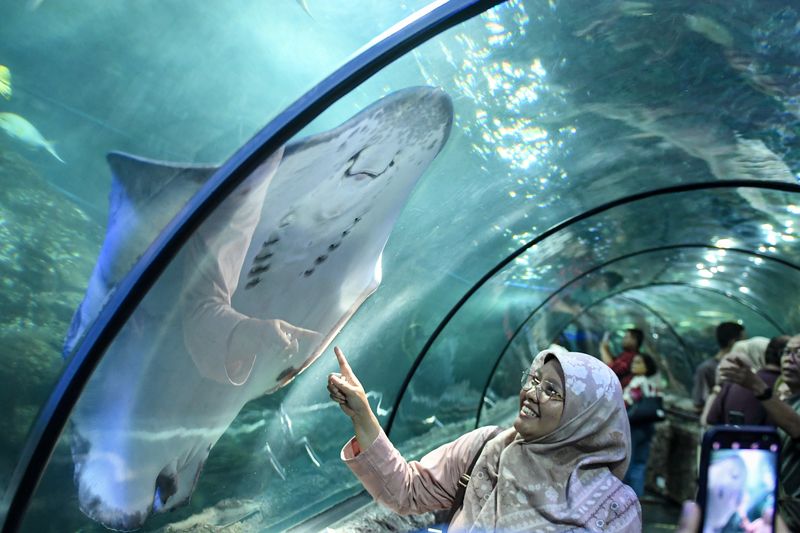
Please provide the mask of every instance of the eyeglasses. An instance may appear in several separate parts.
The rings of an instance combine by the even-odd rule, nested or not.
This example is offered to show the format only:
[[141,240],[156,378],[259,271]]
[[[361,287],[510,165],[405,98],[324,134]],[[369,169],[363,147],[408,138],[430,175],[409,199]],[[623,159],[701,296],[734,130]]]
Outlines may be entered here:
[[784,356],[788,356],[797,361],[798,357],[799,355],[800,357],[800,346],[796,346],[791,348],[787,347],[783,349],[782,355]]
[[542,394],[546,399],[560,402],[564,402],[564,395],[557,391],[555,387],[551,382],[542,379],[537,375],[531,374],[526,370],[522,372],[521,385],[523,391],[527,391],[535,387],[537,392]]

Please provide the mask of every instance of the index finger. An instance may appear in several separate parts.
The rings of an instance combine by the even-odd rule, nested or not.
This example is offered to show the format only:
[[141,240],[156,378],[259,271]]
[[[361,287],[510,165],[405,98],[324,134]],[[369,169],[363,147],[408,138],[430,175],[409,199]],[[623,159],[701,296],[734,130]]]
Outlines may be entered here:
[[349,378],[354,376],[353,372],[344,354],[341,349],[337,346],[334,347],[334,352],[336,356],[342,373],[345,377]]

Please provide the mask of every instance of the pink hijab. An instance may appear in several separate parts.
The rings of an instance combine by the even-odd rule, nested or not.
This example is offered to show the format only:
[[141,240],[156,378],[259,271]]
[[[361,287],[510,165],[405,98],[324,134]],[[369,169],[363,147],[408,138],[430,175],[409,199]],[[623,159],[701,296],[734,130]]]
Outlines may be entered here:
[[603,363],[590,355],[572,352],[560,354],[547,350],[537,354],[531,368],[532,373],[544,364],[548,355],[554,357],[560,362],[565,378],[565,406],[559,425],[551,434],[526,443],[512,428],[501,433],[487,444],[473,471],[465,496],[463,510],[451,525],[450,531],[529,531],[558,532],[579,530],[604,531],[641,531],[641,508],[633,490],[621,482],[628,466],[631,448],[629,424],[618,377]]

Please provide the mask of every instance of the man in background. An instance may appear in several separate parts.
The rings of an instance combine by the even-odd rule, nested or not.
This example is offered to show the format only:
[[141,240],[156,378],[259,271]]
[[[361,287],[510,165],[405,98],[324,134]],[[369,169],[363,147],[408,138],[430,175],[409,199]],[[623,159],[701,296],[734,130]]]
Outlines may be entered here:
[[698,412],[702,412],[707,399],[711,393],[716,383],[716,373],[719,362],[731,349],[734,343],[745,338],[745,328],[741,324],[734,322],[723,322],[716,327],[716,336],[719,348],[718,352],[712,357],[703,362],[696,368],[694,376],[694,384],[692,394],[693,404]]
[[644,333],[639,329],[633,328],[625,329],[625,334],[622,341],[622,346],[623,350],[618,356],[614,357],[611,352],[608,333],[605,334],[600,345],[600,350],[602,359],[614,372],[620,380],[622,387],[626,387],[633,377],[631,370],[632,361],[639,352],[644,339]]

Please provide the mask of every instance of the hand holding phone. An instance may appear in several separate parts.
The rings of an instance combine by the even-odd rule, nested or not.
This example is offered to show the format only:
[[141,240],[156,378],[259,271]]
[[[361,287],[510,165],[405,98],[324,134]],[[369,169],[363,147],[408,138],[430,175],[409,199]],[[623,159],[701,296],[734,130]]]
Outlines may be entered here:
[[720,532],[774,531],[780,459],[780,441],[774,428],[763,426],[715,426],[705,433],[702,445],[699,478],[698,500],[702,513],[702,533]]

